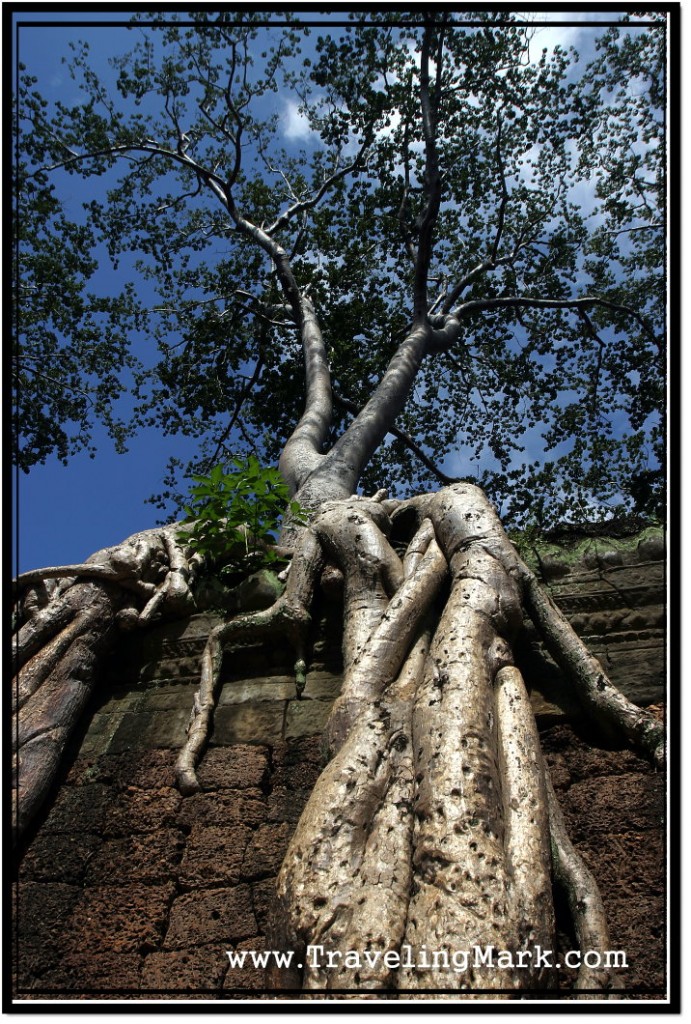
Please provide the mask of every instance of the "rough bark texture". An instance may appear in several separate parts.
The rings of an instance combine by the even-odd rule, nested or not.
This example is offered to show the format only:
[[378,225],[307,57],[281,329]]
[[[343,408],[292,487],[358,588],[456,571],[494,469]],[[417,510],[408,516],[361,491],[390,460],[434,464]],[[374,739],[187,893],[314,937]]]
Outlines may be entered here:
[[83,564],[27,573],[16,580],[17,600],[15,608],[16,630],[13,642],[13,667],[16,674],[12,690],[16,725],[14,733],[13,828],[16,838],[21,836],[43,802],[56,773],[66,743],[80,719],[98,677],[99,669],[117,634],[117,627],[128,629],[146,625],[158,616],[190,612],[195,606],[189,584],[199,561],[193,555],[189,558],[177,539],[177,526],[135,534],[121,545],[99,551]]

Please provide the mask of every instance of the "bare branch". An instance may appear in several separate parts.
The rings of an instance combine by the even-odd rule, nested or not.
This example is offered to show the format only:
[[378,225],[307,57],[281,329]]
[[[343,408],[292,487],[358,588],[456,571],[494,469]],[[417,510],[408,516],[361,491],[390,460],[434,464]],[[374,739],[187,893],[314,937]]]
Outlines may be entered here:
[[261,376],[264,364],[264,360],[261,354],[251,377],[247,382],[239,396],[234,409],[227,426],[220,437],[213,455],[206,462],[207,470],[214,466],[217,460],[226,440],[235,426],[240,414],[243,405]]
[[493,265],[496,262],[504,228],[506,206],[509,198],[503,161],[501,147],[501,134],[502,126],[500,113],[498,111],[497,118],[497,130],[496,157],[500,175],[501,183],[501,199],[499,208],[497,229],[490,259]]
[[432,239],[437,220],[441,199],[441,181],[436,143],[437,117],[437,110],[430,94],[430,73],[429,64],[431,36],[431,29],[426,26],[422,42],[420,80],[420,101],[425,149],[425,179],[426,203],[418,221],[418,246],[414,279],[414,324],[423,323],[427,320],[428,306],[427,296],[428,276],[432,253]]
[[283,212],[271,226],[265,229],[267,235],[271,237],[279,230],[287,225],[290,219],[316,206],[331,187],[350,173],[358,169],[362,164],[362,160],[369,145],[366,141],[361,147],[355,159],[325,179],[315,194],[308,200],[297,201],[287,210]]
[[28,177],[34,177],[41,173],[108,156],[115,157],[121,156],[126,157],[134,153],[146,153],[149,158],[158,156],[184,166],[195,171],[225,205],[227,205],[227,198],[225,192],[225,182],[223,178],[201,166],[185,152],[167,149],[152,140],[145,140],[141,143],[127,143],[105,147],[80,154],[76,153],[70,157],[52,164],[43,166]]

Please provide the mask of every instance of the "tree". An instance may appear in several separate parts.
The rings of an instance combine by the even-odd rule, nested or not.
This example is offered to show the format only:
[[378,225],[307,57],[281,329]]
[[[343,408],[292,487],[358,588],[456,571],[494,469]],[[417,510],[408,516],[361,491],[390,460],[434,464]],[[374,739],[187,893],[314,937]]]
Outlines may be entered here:
[[[103,84],[83,47],[74,60],[84,102],[50,108],[32,80],[23,79],[19,96],[20,370],[24,467],[53,450],[67,454],[65,418],[82,424],[85,407],[37,371],[68,331],[83,393],[106,365],[100,409],[117,439],[125,437],[109,406],[121,371],[135,375],[134,426],[156,421],[201,437],[201,467],[225,460],[241,436],[278,465],[290,493],[309,518],[287,515],[279,543],[292,557],[286,590],[267,611],[231,617],[209,637],[187,745],[177,763],[182,792],[197,789],[195,766],[206,741],[224,647],[241,637],[281,634],[294,646],[299,683],[314,591],[325,564],[337,565],[344,578],[344,684],[326,729],[330,758],[298,826],[278,880],[285,942],[295,950],[317,941],[331,949],[485,945],[520,950],[549,945],[553,927],[552,878],[566,891],[581,949],[608,949],[607,928],[594,880],[570,843],[542,761],[534,719],[511,647],[526,611],[591,714],[663,765],[662,726],[618,693],[512,546],[485,490],[511,523],[546,526],[559,520],[660,510],[664,424],[664,19],[622,18],[622,27],[603,30],[587,66],[560,48],[531,60],[531,29],[522,15],[380,14],[318,38],[298,21],[268,30],[258,14],[195,14],[194,25],[165,15],[141,25],[141,42],[115,60],[117,85]],[[99,552],[82,565],[41,570],[18,579],[18,823],[20,832],[45,796],[67,737],[92,688],[99,653],[118,630],[194,609],[196,580],[214,567],[174,523]],[[84,294],[94,268],[85,251],[106,244],[114,266],[130,252],[142,254],[134,268],[160,295],[152,315],[132,284],[107,301]],[[282,81],[298,93],[310,143],[299,157],[281,147],[277,119],[264,104]],[[530,970],[483,969],[455,977],[459,988],[536,988],[550,981],[541,967]],[[76,223],[61,210],[56,175],[104,178],[106,184]],[[138,365],[124,343],[129,329],[145,327],[160,346],[158,365]],[[417,984],[378,961],[358,982],[373,989]],[[606,989],[614,983],[609,970],[582,967],[577,986]],[[457,442],[467,454],[464,480],[438,467]],[[305,988],[344,984],[339,973],[307,969]],[[75,301],[63,309],[47,282],[57,270]],[[541,430],[546,458],[527,456]],[[294,409],[301,374],[305,382],[303,415]],[[432,481],[446,485],[433,493],[409,495]],[[372,880],[389,881],[386,900]],[[432,971],[425,985],[449,983]]]

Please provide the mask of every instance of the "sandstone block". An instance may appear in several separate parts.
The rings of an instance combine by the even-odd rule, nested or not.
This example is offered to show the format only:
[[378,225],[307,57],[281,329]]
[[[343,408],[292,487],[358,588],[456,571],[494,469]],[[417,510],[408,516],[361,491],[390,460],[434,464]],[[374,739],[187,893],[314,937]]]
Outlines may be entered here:
[[219,707],[241,704],[252,702],[257,703],[280,702],[296,698],[295,676],[283,675],[277,675],[257,679],[239,680],[227,682],[223,687],[218,703]]
[[251,703],[217,708],[214,715],[211,743],[218,745],[230,745],[238,743],[253,743],[271,745],[282,738],[285,709],[285,702],[274,704],[257,704]]
[[293,831],[293,827],[285,822],[280,824],[268,824],[260,826],[252,836],[247,846],[242,865],[242,873],[244,878],[253,879],[269,874],[277,874],[283,860],[288,842]]
[[80,787],[64,787],[59,793],[43,825],[43,832],[86,832],[98,834],[101,830],[109,808],[115,798],[113,788],[103,784],[94,783]]
[[240,885],[235,887],[200,890],[178,897],[171,907],[169,925],[164,944],[164,951],[184,949],[200,946],[230,943],[254,936],[258,931],[252,907],[251,892],[249,885]]
[[149,834],[135,834],[125,837],[106,840],[90,861],[86,874],[86,885],[129,885],[133,883],[159,884],[173,880],[184,849],[185,837],[181,830],[165,829]]
[[102,951],[96,955],[90,952],[74,952],[61,956],[60,960],[41,980],[41,986],[52,989],[51,995],[73,998],[78,995],[94,996],[105,995],[121,995],[131,997],[132,990],[137,990],[140,985],[142,957],[136,953],[110,953]]
[[224,949],[219,946],[210,945],[200,949],[171,952],[151,953],[145,958],[142,969],[142,988],[162,992],[186,992],[190,994],[215,992],[220,989],[227,963]]
[[193,828],[188,839],[178,876],[180,885],[186,889],[193,889],[237,885],[241,877],[243,860],[246,848],[252,833],[245,825],[230,826],[197,826]]
[[248,789],[239,794],[234,792],[198,793],[184,799],[179,807],[178,822],[185,827],[204,826],[224,826],[242,824],[255,827],[265,820],[266,810],[266,802],[262,793],[253,789]]
[[120,794],[107,816],[104,823],[103,834],[109,837],[128,836],[134,833],[152,832],[161,829],[175,827],[178,811],[183,797],[176,789],[165,787],[158,789],[147,790],[129,787],[126,791]]
[[160,885],[97,886],[85,889],[75,906],[66,932],[72,948],[79,951],[89,950],[95,958],[104,954],[143,953],[160,949],[170,906],[176,889],[172,883]]
[[261,788],[265,785],[269,771],[267,748],[248,744],[238,744],[231,747],[211,747],[207,749],[197,769],[197,775],[200,783],[204,789]]
[[48,833],[40,832],[29,848],[20,866],[20,880],[25,881],[49,881],[61,882],[68,885],[77,885],[82,883],[87,865],[103,841],[100,836],[87,833]]
[[192,705],[193,691],[190,691],[189,705],[175,710],[165,710],[127,713],[123,717],[108,747],[109,752],[118,753],[135,749],[158,747],[178,749],[184,744]]

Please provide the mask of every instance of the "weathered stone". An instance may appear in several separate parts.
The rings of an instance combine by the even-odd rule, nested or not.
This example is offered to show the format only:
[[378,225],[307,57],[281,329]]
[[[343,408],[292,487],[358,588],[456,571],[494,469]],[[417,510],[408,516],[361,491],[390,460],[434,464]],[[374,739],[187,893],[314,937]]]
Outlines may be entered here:
[[20,868],[20,880],[25,881],[52,881],[75,885],[83,883],[86,866],[103,841],[100,836],[88,833],[48,833],[40,832],[28,850]]
[[253,743],[271,745],[282,738],[285,712],[285,701],[274,704],[245,704],[220,707],[215,710],[213,721],[213,729],[210,742],[217,745],[231,745],[237,743]]
[[97,834],[101,831],[109,806],[115,798],[112,788],[102,784],[94,783],[80,787],[65,787],[59,793],[42,827],[44,832],[88,832]]
[[[239,647],[224,660],[222,704],[216,711],[217,732],[198,769],[204,792],[183,800],[173,785],[179,734],[169,736],[170,747],[152,747],[166,730],[162,715],[179,711],[187,723],[204,643],[218,616],[198,616],[124,638],[110,676],[118,687],[103,698],[60,795],[21,864],[18,980],[27,988],[44,985],[77,998],[88,989],[152,988],[182,999],[188,990],[211,999],[264,987],[263,971],[226,972],[225,948],[264,949],[270,929],[276,872],[291,832],[323,764],[321,722],[340,686],[340,612],[336,607],[317,635],[303,701],[294,700],[291,646]],[[582,716],[571,691],[528,627],[526,635],[534,647],[522,664],[541,723],[544,754],[575,842],[601,884],[610,923],[612,948],[625,948],[634,966],[622,981],[651,987],[663,978],[664,866],[661,820],[664,809],[662,779],[629,750],[590,749],[595,732]],[[549,589],[615,682],[641,705],[661,701],[664,690],[664,566],[657,559],[664,549],[661,532],[628,548],[610,542],[590,548],[596,558],[590,571],[570,560],[568,573],[551,575]],[[584,740],[564,724],[544,730],[556,715],[576,721]],[[138,673],[144,659],[154,685],[143,685]],[[572,948],[573,938],[561,927],[563,949]],[[610,547],[622,561],[606,567]],[[118,665],[127,665],[133,683],[122,674]],[[118,733],[119,752],[107,747]]]
[[185,798],[180,806],[178,818],[180,824],[187,827],[202,826],[227,826],[233,824],[258,825],[264,820],[266,813],[266,804],[263,794],[257,790],[248,789],[239,794],[231,792],[205,793],[198,793]]
[[217,888],[209,890],[198,890],[191,894],[179,896],[173,903],[170,913],[170,921],[164,944],[164,951],[238,941],[256,935],[258,930],[252,907],[251,892],[249,885],[240,885],[232,888]]
[[180,830],[163,829],[152,834],[136,834],[126,837],[106,840],[90,861],[86,874],[86,885],[128,885],[134,883],[160,884],[174,879],[185,846],[185,836]]
[[[267,988],[267,981],[266,974],[263,969],[252,966],[252,962],[248,955],[245,965],[241,968],[233,968],[229,966],[224,980],[223,987],[224,994],[230,991],[239,992],[259,992]],[[263,952],[267,947],[267,943],[262,935],[235,944],[234,950],[238,952],[244,951],[248,952],[252,951]]]
[[172,883],[161,885],[141,885],[100,886],[85,889],[75,906],[66,934],[70,948],[76,951],[90,950],[95,958],[104,954],[154,951],[160,947],[175,889]]
[[96,713],[90,722],[88,731],[80,746],[80,753],[84,756],[96,757],[108,750],[109,746],[123,719],[125,712],[121,712],[109,714]]
[[321,735],[295,737],[288,742],[282,742],[273,747],[273,763],[274,769],[271,780],[274,789],[278,790],[282,788],[290,790],[311,789],[316,782],[325,764],[325,754]]
[[158,829],[176,827],[177,815],[182,799],[180,792],[168,787],[154,790],[146,790],[129,787],[125,792],[121,793],[105,819],[103,833],[107,837],[128,836],[134,833],[150,832]]
[[307,673],[305,689],[302,696],[302,700],[313,699],[326,700],[333,701],[340,694],[342,686],[342,674],[324,671],[311,671]]
[[189,707],[166,711],[153,711],[130,713],[124,715],[108,747],[109,752],[118,753],[136,748],[165,747],[179,749],[185,742],[192,704],[193,690],[190,690]]
[[142,989],[161,993],[182,991],[192,994],[214,993],[220,989],[228,963],[224,949],[217,945],[212,945],[190,951],[151,953],[145,958],[142,969]]
[[230,590],[230,606],[235,610],[244,612],[264,609],[270,607],[283,592],[284,586],[275,574],[269,570],[264,569],[254,573]]
[[140,685],[140,690],[146,693],[158,688],[165,690],[187,685],[193,685],[198,678],[200,670],[202,651],[194,651],[191,655],[184,651],[174,652],[172,657],[162,657],[154,660],[142,666],[138,674],[138,681]]
[[287,740],[300,736],[322,734],[329,716],[331,708],[330,701],[293,701],[289,702],[286,715],[285,736]]
[[603,787],[598,779],[589,779],[570,785],[562,804],[566,821],[572,838],[578,839],[611,830],[611,821],[617,820],[617,830],[623,832],[661,831],[663,823],[665,790],[663,777],[658,775],[653,776],[628,774],[617,776],[615,787]]
[[252,896],[254,911],[260,932],[269,934],[271,929],[276,912],[276,890],[274,878],[267,878],[251,883]]
[[178,877],[180,885],[186,889],[193,889],[237,885],[241,877],[243,860],[246,848],[252,834],[251,830],[243,825],[230,826],[197,826],[192,829],[179,870]]
[[40,989],[45,995],[72,998],[79,995],[92,996],[107,995],[131,997],[132,991],[140,988],[142,957],[136,953],[114,953],[102,952],[96,956],[89,952],[72,952],[61,956],[59,961],[41,980]]
[[146,712],[158,713],[162,711],[183,710],[189,715],[192,705],[194,693],[199,684],[198,671],[193,684],[169,685],[149,688],[141,695],[136,707],[137,713]]
[[268,798],[267,811],[267,820],[271,822],[286,822],[297,823],[310,795],[312,788],[296,789],[287,789],[283,787],[275,787]]
[[268,748],[246,744],[238,744],[231,747],[212,747],[207,749],[197,769],[197,777],[203,789],[256,788],[263,788],[267,781],[269,772]]
[[262,679],[253,679],[234,681],[229,682],[224,685],[218,702],[219,707],[250,702],[261,703],[283,701],[294,699],[296,695],[295,676],[278,675]]
[[641,561],[662,561],[665,556],[666,547],[664,534],[660,531],[659,533],[651,533],[645,536],[638,544],[638,553]]
[[268,824],[260,826],[252,836],[246,849],[242,865],[242,876],[247,879],[255,879],[268,874],[277,874],[282,862],[288,842],[293,831],[293,827],[285,822],[280,824]]
[[568,574],[570,569],[569,564],[559,557],[548,553],[546,553],[540,557],[539,566],[541,578],[545,580],[549,580],[562,577]]
[[110,753],[95,757],[79,757],[71,767],[66,780],[70,785],[83,785],[95,782],[110,784],[122,789],[128,785],[144,789],[158,789],[175,786],[175,772],[174,768],[177,752],[171,749],[160,748],[114,754]]
[[14,927],[21,946],[31,947],[35,951],[42,952],[44,964],[56,959],[66,944],[63,939],[67,924],[80,897],[82,891],[76,886],[59,883],[21,881],[16,886],[13,907],[16,911]]
[[126,689],[115,689],[111,690],[107,698],[100,703],[97,711],[97,715],[110,715],[123,714],[131,710],[139,702],[139,696],[136,690],[128,688]]

